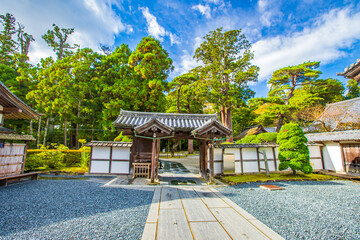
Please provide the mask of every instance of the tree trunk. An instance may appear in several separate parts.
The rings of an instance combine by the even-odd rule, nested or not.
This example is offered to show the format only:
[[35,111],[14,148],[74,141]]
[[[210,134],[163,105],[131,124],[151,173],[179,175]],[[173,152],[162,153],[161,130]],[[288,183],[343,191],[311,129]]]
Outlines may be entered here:
[[78,149],[79,149],[79,141],[78,143],[79,137],[79,122],[81,114],[81,102],[80,100],[78,104],[77,115],[76,131],[75,138],[75,148]]
[[280,130],[283,124],[285,116],[282,114],[279,116],[279,118],[276,128],[276,129],[277,134]]
[[178,87],[177,98],[177,109],[178,113],[181,113],[180,108],[180,98],[181,84],[179,88]]
[[64,134],[63,139],[64,137],[63,141],[65,146],[67,146],[67,131],[66,124],[66,120],[64,120],[63,126],[64,124],[63,136]]
[[175,140],[174,144],[171,149],[171,157],[174,157],[175,151],[176,149],[179,145],[180,140]]
[[[225,126],[230,129],[232,130],[232,120],[231,107],[226,107],[226,115],[225,113],[226,118],[226,122]],[[228,136],[231,138],[227,139],[227,142],[233,142],[233,135]]]
[[188,152],[189,154],[193,154],[194,151],[193,146],[193,141],[195,140],[191,139],[188,139]]
[[294,176],[296,174],[296,170],[292,169],[293,173]]
[[33,119],[30,120],[30,124],[29,129],[30,127],[29,132],[31,136],[33,133]]
[[47,117],[45,130],[43,142],[43,145],[45,148],[46,144],[46,140],[47,134],[49,123],[49,121],[50,117]]
[[68,147],[73,148],[75,148],[76,144],[76,134],[74,134],[74,129],[76,129],[77,125],[78,124],[72,123],[71,124],[72,131],[71,129],[70,134],[70,146]]
[[40,138],[41,124],[41,115],[39,118],[38,126],[37,141],[37,150],[39,148]]

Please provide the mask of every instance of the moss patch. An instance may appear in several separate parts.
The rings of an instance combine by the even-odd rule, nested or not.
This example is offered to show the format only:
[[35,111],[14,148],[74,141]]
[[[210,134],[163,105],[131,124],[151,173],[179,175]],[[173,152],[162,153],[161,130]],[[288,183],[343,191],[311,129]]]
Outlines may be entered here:
[[232,176],[225,176],[221,178],[223,180],[229,183],[241,183],[248,182],[265,181],[274,180],[272,181],[285,180],[283,181],[290,180],[295,180],[299,181],[308,180],[313,180],[317,181],[326,180],[336,180],[340,178],[332,176],[327,175],[317,174],[295,174],[295,175],[287,173],[273,173],[275,174],[270,174],[270,177],[267,177],[266,174],[248,174]]

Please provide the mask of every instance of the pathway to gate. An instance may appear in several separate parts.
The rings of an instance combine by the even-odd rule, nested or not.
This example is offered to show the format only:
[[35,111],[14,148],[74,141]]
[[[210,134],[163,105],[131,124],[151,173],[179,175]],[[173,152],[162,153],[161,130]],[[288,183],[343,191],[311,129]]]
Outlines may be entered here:
[[179,187],[163,186],[165,187],[156,187],[143,234],[142,240],[160,240],[164,239],[179,240],[193,239],[197,240],[204,239],[208,240],[213,239],[283,239],[283,238],[216,190],[215,188],[207,186]]

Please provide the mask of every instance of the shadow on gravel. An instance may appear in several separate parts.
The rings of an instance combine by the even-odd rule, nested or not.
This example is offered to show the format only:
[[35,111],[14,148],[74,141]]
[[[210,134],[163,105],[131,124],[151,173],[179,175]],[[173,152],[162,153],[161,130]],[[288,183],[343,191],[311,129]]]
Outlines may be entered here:
[[[102,188],[102,184],[95,182],[75,180],[39,180],[26,183],[10,185],[9,187],[0,188],[0,238],[16,233],[24,237],[22,231],[36,232],[34,236],[27,236],[31,238],[43,233],[37,233],[37,229],[46,226],[55,226],[60,233],[64,232],[65,236],[57,236],[57,238],[71,238],[77,235],[71,235],[72,228],[78,229],[75,231],[96,231],[97,224],[109,226],[114,225],[118,226],[114,231],[122,231],[126,224],[140,227],[140,233],[146,220],[147,213],[153,196],[153,192],[129,189],[117,188]],[[71,220],[71,224],[70,228],[62,229],[64,224],[67,220]],[[90,234],[83,237],[87,238],[96,236]],[[51,238],[47,234],[44,238]],[[52,229],[48,229],[51,233]]]

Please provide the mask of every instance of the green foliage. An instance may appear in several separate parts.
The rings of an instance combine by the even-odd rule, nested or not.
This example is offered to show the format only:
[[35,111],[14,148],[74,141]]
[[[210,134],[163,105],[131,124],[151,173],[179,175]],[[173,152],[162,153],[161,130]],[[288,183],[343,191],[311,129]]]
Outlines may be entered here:
[[54,149],[49,149],[49,147],[45,147],[41,146],[41,148],[37,150],[28,149],[28,150],[25,168],[26,171],[35,170],[56,170],[61,169],[65,167],[77,167],[88,168],[89,164],[90,156],[90,147],[82,147],[78,150],[69,150],[65,145],[49,144]]
[[146,112],[147,111],[165,111],[166,101],[164,92],[167,88],[166,78],[173,69],[171,57],[169,58],[167,51],[163,49],[159,41],[150,36],[148,37],[144,37],[131,54],[128,62],[130,66],[141,79],[139,85],[142,91],[136,96],[141,99]]
[[310,164],[310,157],[308,148],[305,144],[307,140],[302,130],[298,124],[290,123],[284,125],[277,136],[277,142],[279,145],[279,159],[280,161],[279,170],[285,170],[291,168],[294,174],[299,170],[307,174],[312,172],[313,170]]
[[132,138],[128,136],[123,136],[123,132],[119,132],[121,133],[114,139],[114,141],[121,142],[132,142]]
[[70,56],[72,53],[71,49],[73,49],[80,46],[76,45],[72,46],[67,42],[69,35],[70,35],[74,32],[74,28],[70,28],[66,29],[67,28],[61,28],[61,29],[55,24],[53,24],[54,29],[52,30],[48,30],[47,33],[42,36],[42,37],[48,45],[49,46],[53,48],[53,50],[57,55],[58,59],[61,59],[66,56]]
[[45,151],[49,148],[47,147],[42,147],[39,149],[43,150],[45,150],[35,154],[28,154],[25,165],[25,169],[26,171],[39,169],[56,169],[64,167],[65,166],[64,162],[65,156],[66,154],[63,152],[69,149],[63,145],[56,145],[54,144],[55,151]]
[[356,80],[352,79],[351,78],[348,82],[347,87],[349,91],[348,92],[346,96],[346,99],[350,99],[360,97],[360,88],[359,84]]
[[220,112],[223,124],[232,129],[232,123],[231,112],[233,108],[244,106],[246,100],[253,96],[254,92],[246,85],[250,82],[257,81],[258,72],[259,68],[251,64],[253,57],[253,53],[250,49],[251,45],[241,30],[232,30],[224,32],[222,27],[208,33],[204,38],[204,42],[196,49],[194,57],[203,64],[198,69],[202,83],[202,86],[205,90],[206,94],[204,95],[206,102],[213,105],[215,111]]
[[[282,68],[274,72],[268,84],[270,84],[270,90],[267,98],[262,98],[257,100],[253,100],[253,104],[259,106],[267,105],[259,113],[258,111],[259,116],[256,121],[266,126],[275,123],[277,124],[277,131],[279,131],[282,125],[293,120],[298,120],[293,116],[300,111],[319,102],[325,100],[321,97],[329,94],[329,89],[337,91],[342,86],[337,83],[333,84],[334,88],[325,89],[320,87],[316,87],[314,86],[325,84],[331,80],[317,80],[321,72],[316,70],[319,66],[320,62],[306,62],[301,64]],[[313,86],[316,90],[312,90]]]
[[265,132],[267,133],[262,133],[255,135],[249,135],[241,139],[236,142],[237,144],[246,143],[275,143],[277,138],[278,133],[269,132]]

